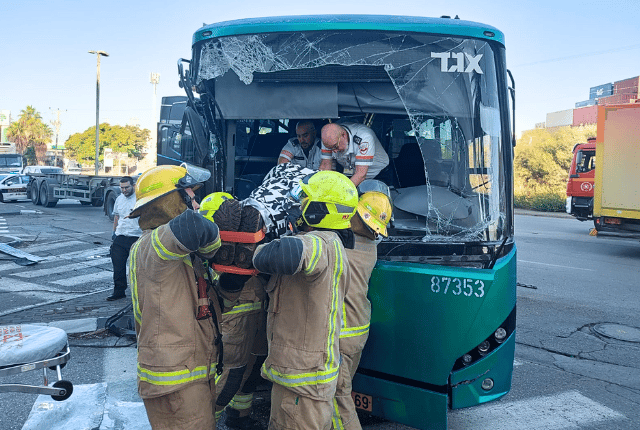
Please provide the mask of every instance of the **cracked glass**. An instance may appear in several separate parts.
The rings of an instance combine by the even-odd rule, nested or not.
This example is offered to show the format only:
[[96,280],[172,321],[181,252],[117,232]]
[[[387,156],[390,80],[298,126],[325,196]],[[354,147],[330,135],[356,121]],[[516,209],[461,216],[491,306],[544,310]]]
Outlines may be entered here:
[[391,186],[395,214],[388,241],[409,240],[428,242],[475,242],[498,241],[508,234],[505,225],[507,211],[503,145],[509,144],[502,121],[497,75],[501,69],[497,66],[500,47],[484,40],[416,33],[394,33],[378,31],[315,31],[259,34],[223,37],[199,43],[193,74],[196,86],[204,81],[218,79],[233,72],[244,85],[251,86],[259,75],[290,71],[314,71],[330,66],[362,67],[372,66],[384,71],[389,83],[361,82],[352,86],[336,79],[338,111],[341,119],[354,111],[371,115],[394,115],[377,134],[387,142],[386,147],[390,160],[389,173],[385,181]]

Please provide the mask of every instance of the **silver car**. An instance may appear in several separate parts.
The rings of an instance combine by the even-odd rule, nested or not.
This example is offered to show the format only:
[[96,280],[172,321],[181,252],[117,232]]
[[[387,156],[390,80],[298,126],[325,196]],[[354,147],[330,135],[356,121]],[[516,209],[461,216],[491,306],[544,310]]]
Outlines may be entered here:
[[15,174],[11,175],[0,175],[0,202],[4,202],[20,200],[29,200],[27,193],[27,188],[26,188],[30,178],[28,175],[22,175]]

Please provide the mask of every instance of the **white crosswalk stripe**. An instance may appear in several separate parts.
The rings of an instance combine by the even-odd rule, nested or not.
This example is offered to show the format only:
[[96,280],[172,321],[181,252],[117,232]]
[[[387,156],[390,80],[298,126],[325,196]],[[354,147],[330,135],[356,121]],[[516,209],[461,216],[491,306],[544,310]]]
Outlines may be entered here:
[[109,250],[110,246],[97,246],[89,241],[76,240],[66,235],[63,241],[60,236],[44,238],[40,235],[31,239],[34,243],[26,247],[16,249],[35,255],[41,256],[43,260],[31,266],[22,266],[15,263],[9,254],[0,265],[0,291],[22,299],[0,305],[0,315],[7,315],[42,304],[53,304],[85,294],[113,289],[113,274]]
[[60,280],[54,281],[51,283],[63,286],[74,286],[88,283],[92,282],[101,281],[114,278],[112,271],[102,271],[100,272],[94,273],[67,278]]
[[97,259],[91,260],[79,263],[68,264],[63,266],[54,267],[28,271],[29,272],[13,273],[12,276],[17,276],[23,278],[32,278],[38,276],[43,276],[62,273],[68,273],[85,269],[95,266],[111,263],[110,258],[99,258]]
[[569,391],[553,395],[537,397],[519,401],[490,403],[479,407],[459,410],[450,414],[449,427],[454,429],[529,430],[577,430],[585,426],[605,421],[626,419],[625,416],[611,409],[588,398],[576,391]]
[[71,241],[66,241],[52,242],[47,244],[33,245],[22,248],[22,250],[29,253],[47,251],[60,248],[73,246],[86,245],[86,242],[76,241],[75,240]]
[[41,292],[49,293],[67,293],[68,290],[61,289],[54,287],[44,287],[40,284],[7,278],[0,278],[0,291],[18,293],[25,295],[32,295],[36,292],[39,296]]

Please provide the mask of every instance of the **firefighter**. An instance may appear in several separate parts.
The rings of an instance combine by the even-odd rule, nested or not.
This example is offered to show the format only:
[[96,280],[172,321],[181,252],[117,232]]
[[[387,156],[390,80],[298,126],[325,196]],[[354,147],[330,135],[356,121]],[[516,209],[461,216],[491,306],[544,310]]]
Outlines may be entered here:
[[358,367],[363,349],[368,338],[371,312],[371,305],[367,297],[369,280],[377,259],[376,243],[380,236],[387,237],[387,227],[392,215],[392,209],[388,188],[384,183],[376,180],[367,180],[360,183],[359,191],[374,189],[360,196],[356,212],[351,221],[351,228],[355,235],[355,245],[353,249],[346,249],[350,273],[350,283],[344,302],[345,313],[342,323],[339,348],[342,359],[334,403],[333,429],[361,430],[352,395],[352,380]]
[[[184,164],[180,166],[160,166],[149,169],[140,176],[136,183],[137,202],[130,216],[138,218],[143,234],[132,248],[129,259],[129,274],[138,346],[137,363],[138,392],[144,403],[152,429],[215,429],[214,407],[215,391],[214,377],[217,371],[221,372],[219,355],[219,332],[217,325],[220,315],[219,300],[210,301],[207,297],[207,285],[204,280],[204,260],[212,257],[221,244],[217,225],[199,214],[193,191],[211,176],[207,170]],[[238,292],[219,290],[221,295],[230,295]]]
[[[266,279],[262,276],[253,276],[224,273],[219,273],[218,282],[222,284],[232,283],[241,286],[240,296],[236,302],[225,304],[220,325],[223,342],[223,357],[224,369],[222,375],[215,380],[218,387],[215,411],[218,422],[226,407],[226,425],[231,428],[240,429],[259,429],[262,425],[250,417],[254,392],[261,379],[259,369],[267,355],[266,328],[266,315],[264,304]],[[217,192],[205,197],[201,202],[200,213],[208,219],[214,222],[214,216],[222,204],[234,198],[229,193]]]
[[261,272],[272,275],[266,288],[269,298],[267,321],[268,356],[262,367],[262,376],[273,382],[271,394],[271,411],[269,428],[274,430],[300,428],[308,430],[327,429],[331,426],[333,399],[335,395],[340,359],[338,348],[344,298],[349,278],[349,267],[344,248],[353,247],[354,238],[349,222],[355,212],[358,200],[357,189],[347,177],[335,171],[323,171],[304,177],[299,184],[300,190],[293,195],[299,198],[303,233],[285,236],[258,247],[253,258],[254,267]]

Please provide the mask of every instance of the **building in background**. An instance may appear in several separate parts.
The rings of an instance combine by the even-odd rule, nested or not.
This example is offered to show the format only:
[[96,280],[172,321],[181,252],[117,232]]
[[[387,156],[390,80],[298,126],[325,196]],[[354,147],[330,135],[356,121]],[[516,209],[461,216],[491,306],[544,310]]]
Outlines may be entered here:
[[7,132],[11,122],[11,115],[9,110],[0,110],[0,153],[15,153],[15,144],[8,141],[7,136]]

